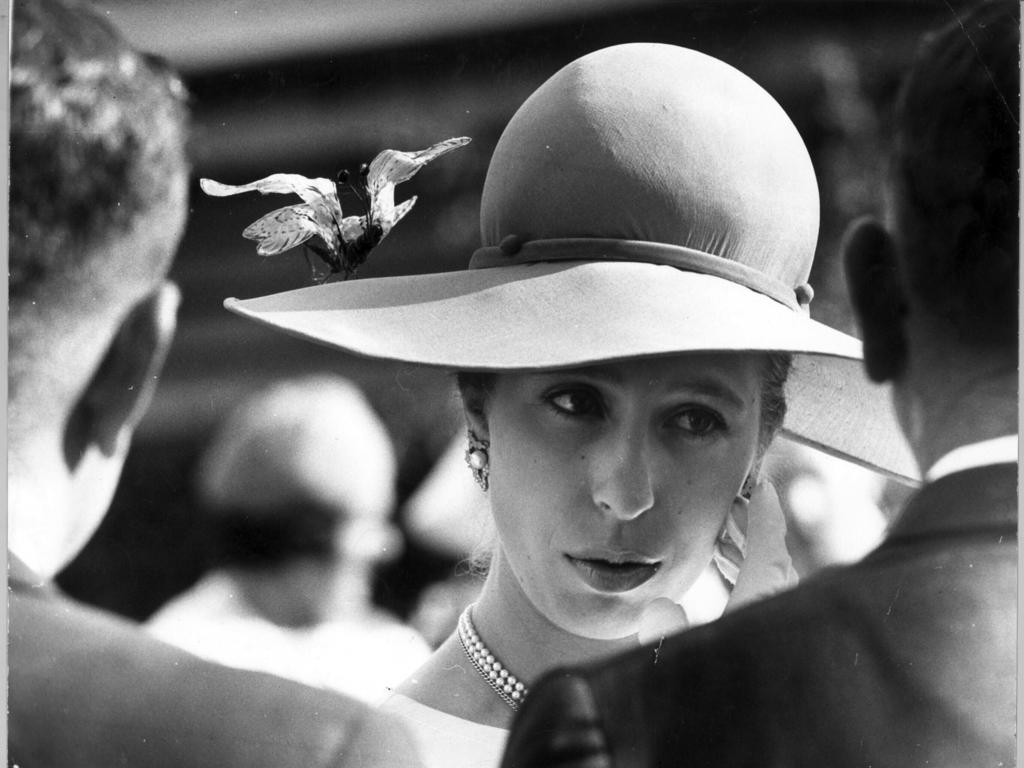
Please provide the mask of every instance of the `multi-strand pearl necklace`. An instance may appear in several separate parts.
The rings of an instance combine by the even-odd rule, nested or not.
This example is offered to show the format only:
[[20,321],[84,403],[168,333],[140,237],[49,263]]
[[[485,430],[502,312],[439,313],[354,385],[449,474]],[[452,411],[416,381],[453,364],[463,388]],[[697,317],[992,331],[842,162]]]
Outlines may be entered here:
[[528,691],[525,685],[507,670],[488,649],[481,640],[472,622],[470,605],[461,615],[458,624],[458,635],[465,653],[473,665],[484,679],[501,698],[515,711],[524,701]]

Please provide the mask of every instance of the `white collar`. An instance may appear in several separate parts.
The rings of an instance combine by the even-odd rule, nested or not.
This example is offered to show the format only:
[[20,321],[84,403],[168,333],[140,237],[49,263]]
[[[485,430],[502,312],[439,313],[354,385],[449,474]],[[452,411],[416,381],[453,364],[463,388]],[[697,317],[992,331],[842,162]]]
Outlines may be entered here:
[[1018,461],[1018,434],[1013,434],[961,446],[949,452],[937,460],[925,474],[924,481],[931,482],[952,473],[976,467],[1002,463],[1014,463]]

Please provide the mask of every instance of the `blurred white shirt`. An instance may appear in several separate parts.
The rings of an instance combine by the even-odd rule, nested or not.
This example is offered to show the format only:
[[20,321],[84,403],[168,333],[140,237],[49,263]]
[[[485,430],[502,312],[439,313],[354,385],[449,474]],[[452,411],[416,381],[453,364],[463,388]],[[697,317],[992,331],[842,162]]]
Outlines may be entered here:
[[204,577],[192,588],[171,600],[146,622],[146,628],[157,638],[209,660],[233,667],[266,672],[314,686],[339,691],[371,704],[378,704],[430,656],[430,648],[419,633],[382,612],[363,615],[354,620],[333,620],[308,628],[298,629],[278,626],[259,615],[246,603],[230,573],[212,572]]

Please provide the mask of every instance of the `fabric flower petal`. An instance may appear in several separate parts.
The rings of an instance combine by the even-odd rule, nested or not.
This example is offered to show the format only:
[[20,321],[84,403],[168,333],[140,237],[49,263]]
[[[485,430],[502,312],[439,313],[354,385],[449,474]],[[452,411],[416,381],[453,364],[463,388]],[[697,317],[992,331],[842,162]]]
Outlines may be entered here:
[[207,178],[200,179],[200,186],[205,193],[212,196],[228,196],[256,190],[263,194],[277,193],[281,194],[296,193],[306,204],[315,205],[324,199],[340,208],[334,182],[323,178],[310,179],[298,174],[277,173],[250,183],[239,185],[227,185]]
[[371,218],[380,225],[385,236],[398,220],[407,213],[412,204],[398,215],[394,202],[394,189],[396,185],[411,178],[428,163],[441,156],[470,142],[470,137],[458,137],[441,141],[422,151],[406,152],[390,149],[380,152],[370,164],[367,179],[367,188],[371,202]]
[[395,150],[385,150],[378,154],[370,164],[367,182],[371,195],[385,184],[389,182],[397,184],[408,180],[429,162],[455,149],[466,145],[472,140],[468,137],[457,137],[438,142],[427,149],[415,152],[406,152]]
[[278,209],[267,214],[248,226],[242,233],[245,238],[258,241],[257,254],[264,256],[276,255],[299,245],[316,235],[320,235],[330,244],[329,233],[325,233],[317,224],[312,210],[305,203]]
[[[306,210],[315,220],[316,231],[335,253],[339,244],[334,225],[342,220],[342,212],[334,182],[324,178],[311,179],[298,174],[277,173],[250,183],[239,185],[228,185],[206,178],[200,179],[200,186],[205,193],[214,196],[228,196],[253,191],[257,191],[263,194],[297,194],[307,206]],[[298,226],[299,218],[292,216],[288,225],[281,222],[271,222],[268,226],[277,228]],[[242,233],[250,239],[257,238]],[[270,255],[262,252],[258,249],[261,255]]]

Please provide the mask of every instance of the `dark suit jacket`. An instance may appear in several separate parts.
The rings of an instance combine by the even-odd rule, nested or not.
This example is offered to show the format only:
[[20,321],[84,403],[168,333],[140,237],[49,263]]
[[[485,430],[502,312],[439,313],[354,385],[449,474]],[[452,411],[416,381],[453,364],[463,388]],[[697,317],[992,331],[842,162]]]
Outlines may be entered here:
[[971,469],[940,479],[917,494],[882,545],[859,564],[827,571],[793,590],[603,664],[554,673],[534,687],[513,727],[503,763],[504,768],[630,766],[759,766],[978,768],[1015,765],[1017,544],[1016,464]]
[[9,610],[9,677],[8,762],[25,768],[108,768],[114,766],[242,768],[415,765],[405,734],[391,720],[346,697],[307,687],[269,675],[226,668],[202,660],[149,637],[135,625],[64,598],[11,556]]

